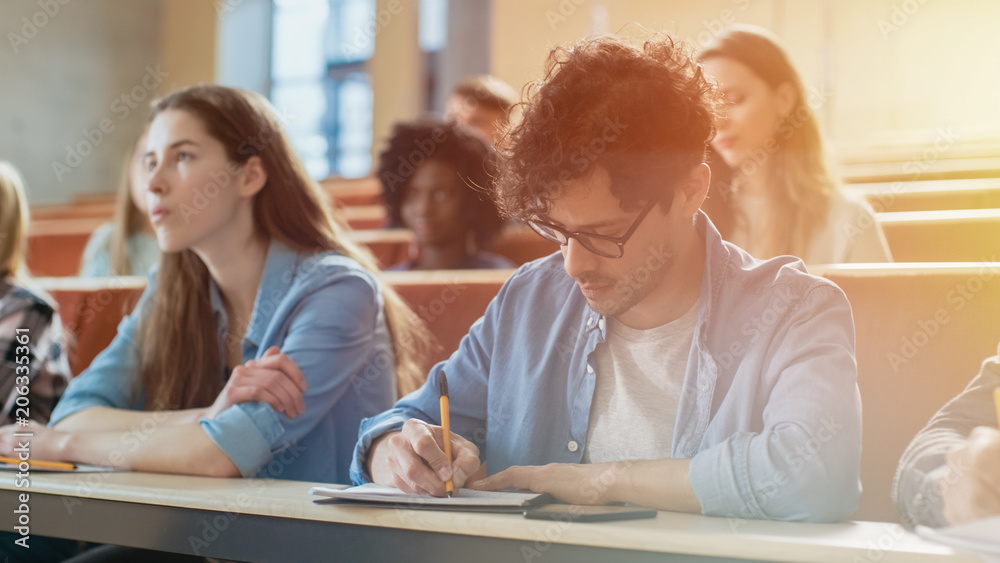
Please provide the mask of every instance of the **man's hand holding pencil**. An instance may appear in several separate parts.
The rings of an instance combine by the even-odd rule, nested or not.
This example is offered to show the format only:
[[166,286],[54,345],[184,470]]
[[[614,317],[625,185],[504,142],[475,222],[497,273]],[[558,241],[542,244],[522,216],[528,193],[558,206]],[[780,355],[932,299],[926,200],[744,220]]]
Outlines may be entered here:
[[405,492],[438,496],[446,496],[446,481],[452,480],[456,491],[467,483],[483,477],[485,466],[481,467],[478,448],[473,443],[454,433],[450,433],[450,443],[453,463],[449,464],[444,449],[443,429],[420,420],[411,419],[406,421],[401,431],[382,436],[372,446],[369,456],[369,469],[374,482],[381,485],[395,487]]

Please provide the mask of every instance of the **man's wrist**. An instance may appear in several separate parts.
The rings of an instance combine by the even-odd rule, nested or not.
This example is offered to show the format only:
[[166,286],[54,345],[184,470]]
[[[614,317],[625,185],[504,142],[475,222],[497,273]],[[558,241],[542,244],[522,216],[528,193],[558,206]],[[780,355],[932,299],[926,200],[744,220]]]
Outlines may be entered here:
[[633,482],[631,471],[635,461],[618,461],[609,463],[607,470],[609,476],[606,487],[598,484],[599,490],[603,490],[601,499],[603,504],[614,502],[629,502],[634,495]]
[[376,461],[380,464],[384,461],[382,459],[376,460],[376,456],[380,445],[387,439],[392,436],[399,433],[399,431],[390,431],[374,439],[368,451],[366,466],[367,472],[372,482],[378,483],[377,482],[375,473]]

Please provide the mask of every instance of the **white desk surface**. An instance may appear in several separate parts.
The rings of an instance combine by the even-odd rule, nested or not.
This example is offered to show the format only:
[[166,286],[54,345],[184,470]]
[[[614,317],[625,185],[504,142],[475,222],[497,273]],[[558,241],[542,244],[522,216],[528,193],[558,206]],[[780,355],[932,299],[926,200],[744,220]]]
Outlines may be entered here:
[[307,489],[318,483],[256,479],[224,479],[145,473],[32,473],[30,489],[15,489],[13,474],[5,472],[0,473],[0,489],[33,493],[266,516],[500,538],[697,555],[795,562],[831,562],[852,561],[907,562],[934,561],[979,562],[979,558],[924,540],[894,524],[871,522],[851,522],[840,524],[816,524],[734,520],[660,511],[656,519],[601,523],[574,523],[528,520],[517,514],[494,514],[393,509],[315,504]]

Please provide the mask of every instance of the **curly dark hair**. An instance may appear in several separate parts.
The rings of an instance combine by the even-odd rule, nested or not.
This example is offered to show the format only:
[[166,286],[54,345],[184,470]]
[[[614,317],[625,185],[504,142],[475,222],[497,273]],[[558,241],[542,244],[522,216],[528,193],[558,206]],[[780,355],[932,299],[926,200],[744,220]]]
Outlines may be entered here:
[[703,160],[707,144],[714,135],[719,94],[687,52],[663,33],[648,39],[641,48],[615,35],[601,35],[551,50],[543,77],[528,87],[522,121],[510,131],[502,144],[501,176],[495,193],[498,206],[508,216],[521,219],[544,214],[567,181],[585,177],[597,163],[611,175],[611,188],[624,210],[635,209],[654,198],[669,204],[673,193],[672,181]]
[[389,226],[395,228],[403,227],[401,209],[412,175],[423,162],[433,160],[450,164],[456,170],[460,183],[469,189],[463,191],[462,210],[467,227],[473,231],[479,248],[487,248],[498,236],[503,226],[503,220],[492,198],[497,172],[497,155],[494,149],[483,140],[456,124],[427,119],[417,121],[396,124],[386,149],[380,154],[377,175],[381,183],[389,217]]

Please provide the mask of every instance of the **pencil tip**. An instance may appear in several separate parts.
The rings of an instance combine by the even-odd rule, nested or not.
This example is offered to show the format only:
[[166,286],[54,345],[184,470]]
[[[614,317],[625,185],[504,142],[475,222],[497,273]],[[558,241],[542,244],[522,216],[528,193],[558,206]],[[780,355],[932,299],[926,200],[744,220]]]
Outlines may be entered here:
[[454,493],[452,491],[448,491],[447,494],[448,498],[452,498]]

